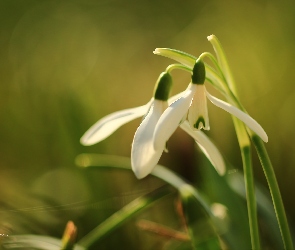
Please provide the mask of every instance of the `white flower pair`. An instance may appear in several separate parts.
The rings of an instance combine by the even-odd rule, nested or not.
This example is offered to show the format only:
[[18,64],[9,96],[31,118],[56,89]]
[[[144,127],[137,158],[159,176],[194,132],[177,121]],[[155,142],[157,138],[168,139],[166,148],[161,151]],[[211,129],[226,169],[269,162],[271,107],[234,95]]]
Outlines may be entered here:
[[130,121],[139,117],[146,115],[135,133],[132,145],[131,156],[131,161],[132,169],[138,179],[143,178],[151,172],[158,162],[162,154],[165,149],[166,143],[178,126],[191,135],[219,173],[220,174],[225,174],[225,165],[222,157],[219,151],[206,135],[199,129],[210,130],[207,106],[207,98],[216,106],[230,113],[240,119],[249,128],[266,142],[268,139],[266,134],[260,125],[251,117],[236,107],[217,98],[208,93],[204,84],[206,78],[204,62],[200,58],[196,60],[192,70],[192,79],[187,89],[181,93],[168,99],[172,81],[171,75],[167,72],[162,73],[157,82],[153,98],[145,105],[116,112],[101,119],[86,132],[81,139],[82,145],[92,145],[101,141],[111,134],[121,126]]

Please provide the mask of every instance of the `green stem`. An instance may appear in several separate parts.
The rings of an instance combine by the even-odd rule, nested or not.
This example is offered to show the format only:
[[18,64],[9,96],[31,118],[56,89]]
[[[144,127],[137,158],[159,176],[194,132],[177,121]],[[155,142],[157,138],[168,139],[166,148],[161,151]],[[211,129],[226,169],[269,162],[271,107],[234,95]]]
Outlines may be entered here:
[[242,148],[241,148],[243,164],[244,172],[245,185],[248,211],[249,221],[251,240],[252,250],[256,250],[260,249],[260,243],[258,226],[257,217],[257,207],[255,193],[254,180],[253,176],[252,161],[251,154],[251,150],[250,146],[246,146]]
[[191,69],[188,67],[184,65],[180,64],[173,64],[169,65],[166,69],[166,72],[169,73],[173,70],[175,69],[179,69],[189,72],[191,72]]
[[283,241],[284,245],[284,249],[289,250],[293,250],[293,244],[289,228],[281,195],[273,167],[263,142],[257,135],[253,135],[252,140],[254,144],[256,149],[262,166],[267,180],[275,210]]
[[148,194],[138,198],[131,202],[108,218],[98,226],[92,231],[82,238],[78,243],[82,247],[88,248],[105,236],[123,224],[127,220],[131,218],[141,211],[149,205],[150,205],[157,200],[171,193],[171,189],[168,185],[158,189]]
[[239,144],[241,152],[243,167],[244,172],[245,186],[247,203],[249,223],[252,249],[256,250],[260,249],[260,243],[258,225],[256,197],[255,194],[254,182],[252,166],[251,149],[249,138],[246,131],[245,127],[241,121],[234,117],[233,116],[233,120],[236,131]]

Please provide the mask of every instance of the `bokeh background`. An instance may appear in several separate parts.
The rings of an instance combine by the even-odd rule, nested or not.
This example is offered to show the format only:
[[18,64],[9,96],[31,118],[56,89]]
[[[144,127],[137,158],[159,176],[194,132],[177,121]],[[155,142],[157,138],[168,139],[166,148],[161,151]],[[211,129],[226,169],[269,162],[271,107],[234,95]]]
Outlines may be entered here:
[[[163,184],[152,176],[138,182],[132,173],[113,170],[81,169],[75,165],[75,157],[82,153],[96,153],[129,156],[134,132],[140,123],[139,119],[124,126],[103,142],[90,147],[82,147],[78,141],[85,131],[101,117],[115,111],[145,104],[152,95],[154,84],[159,74],[173,61],[156,56],[151,52],[158,47],[167,47],[182,50],[197,56],[204,51],[214,52],[206,37],[214,33],[221,42],[225,50],[237,84],[241,100],[247,110],[264,128],[270,138],[266,146],[272,159],[290,223],[294,226],[295,214],[294,189],[295,167],[295,129],[295,89],[294,50],[295,38],[295,4],[294,0],[203,1],[189,0],[185,1],[85,0],[53,1],[41,0],[0,0],[0,200],[1,204],[0,217],[1,232],[9,234],[35,233],[60,237],[68,220],[72,220],[77,224],[80,238],[110,215],[138,196],[153,190]],[[215,192],[216,184],[204,171],[199,163],[202,157],[194,148],[194,141],[181,131],[177,131],[168,143],[169,153],[162,156],[161,162],[200,187]],[[209,133],[235,171],[242,171],[240,153],[230,116],[209,103],[211,129]],[[168,240],[154,235],[145,234],[138,229],[134,221],[102,242],[99,249],[115,249],[117,242],[131,249],[151,249],[151,244],[164,244]],[[175,219],[174,195],[165,203],[155,206],[141,216],[175,228],[179,227],[179,221]],[[173,94],[185,89],[189,81],[187,73],[173,71],[174,81]],[[267,188],[267,184],[254,150],[253,151],[255,181]],[[155,242],[138,246],[138,242],[143,242],[149,237],[147,242]],[[221,202],[223,198],[212,195]],[[165,211],[165,217],[159,211]]]

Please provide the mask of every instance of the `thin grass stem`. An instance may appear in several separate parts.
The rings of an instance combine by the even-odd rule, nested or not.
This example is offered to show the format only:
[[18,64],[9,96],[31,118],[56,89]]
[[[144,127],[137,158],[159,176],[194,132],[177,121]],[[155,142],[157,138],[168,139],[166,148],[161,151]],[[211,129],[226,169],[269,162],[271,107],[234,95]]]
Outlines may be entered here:
[[281,233],[282,238],[284,245],[284,249],[289,250],[294,249],[292,240],[287,219],[279,187],[277,181],[275,173],[271,162],[265,147],[264,143],[257,135],[253,135],[252,140],[254,144],[262,166],[267,180],[271,195],[278,222]]
[[249,220],[250,232],[252,249],[257,250],[261,249],[260,244],[259,232],[258,227],[257,210],[257,206],[255,194],[255,190],[253,174],[252,163],[251,150],[250,146],[246,146],[246,147],[241,148],[242,156],[244,171],[244,176],[246,193],[248,212]]
[[131,202],[108,218],[80,240],[78,244],[83,247],[88,248],[101,239],[120,226],[129,219],[130,219],[144,209],[156,201],[171,193],[171,189],[168,185],[158,189],[146,195],[140,197]]

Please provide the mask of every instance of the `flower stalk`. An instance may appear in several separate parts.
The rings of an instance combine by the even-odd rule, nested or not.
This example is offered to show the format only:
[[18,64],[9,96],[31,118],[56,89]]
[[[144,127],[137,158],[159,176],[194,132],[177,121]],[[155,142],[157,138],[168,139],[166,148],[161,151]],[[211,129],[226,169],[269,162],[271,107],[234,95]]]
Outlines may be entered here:
[[248,213],[249,218],[249,222],[251,241],[252,249],[257,250],[261,249],[260,244],[259,231],[257,215],[257,206],[255,194],[255,186],[254,181],[252,164],[251,151],[251,147],[249,146],[245,146],[241,148],[241,152],[243,164],[244,175],[246,194]]
[[281,233],[284,246],[284,249],[294,249],[292,240],[287,219],[282,199],[280,191],[272,164],[269,157],[264,144],[257,135],[252,136],[252,140],[258,154],[265,175],[267,180],[271,195],[279,226]]

